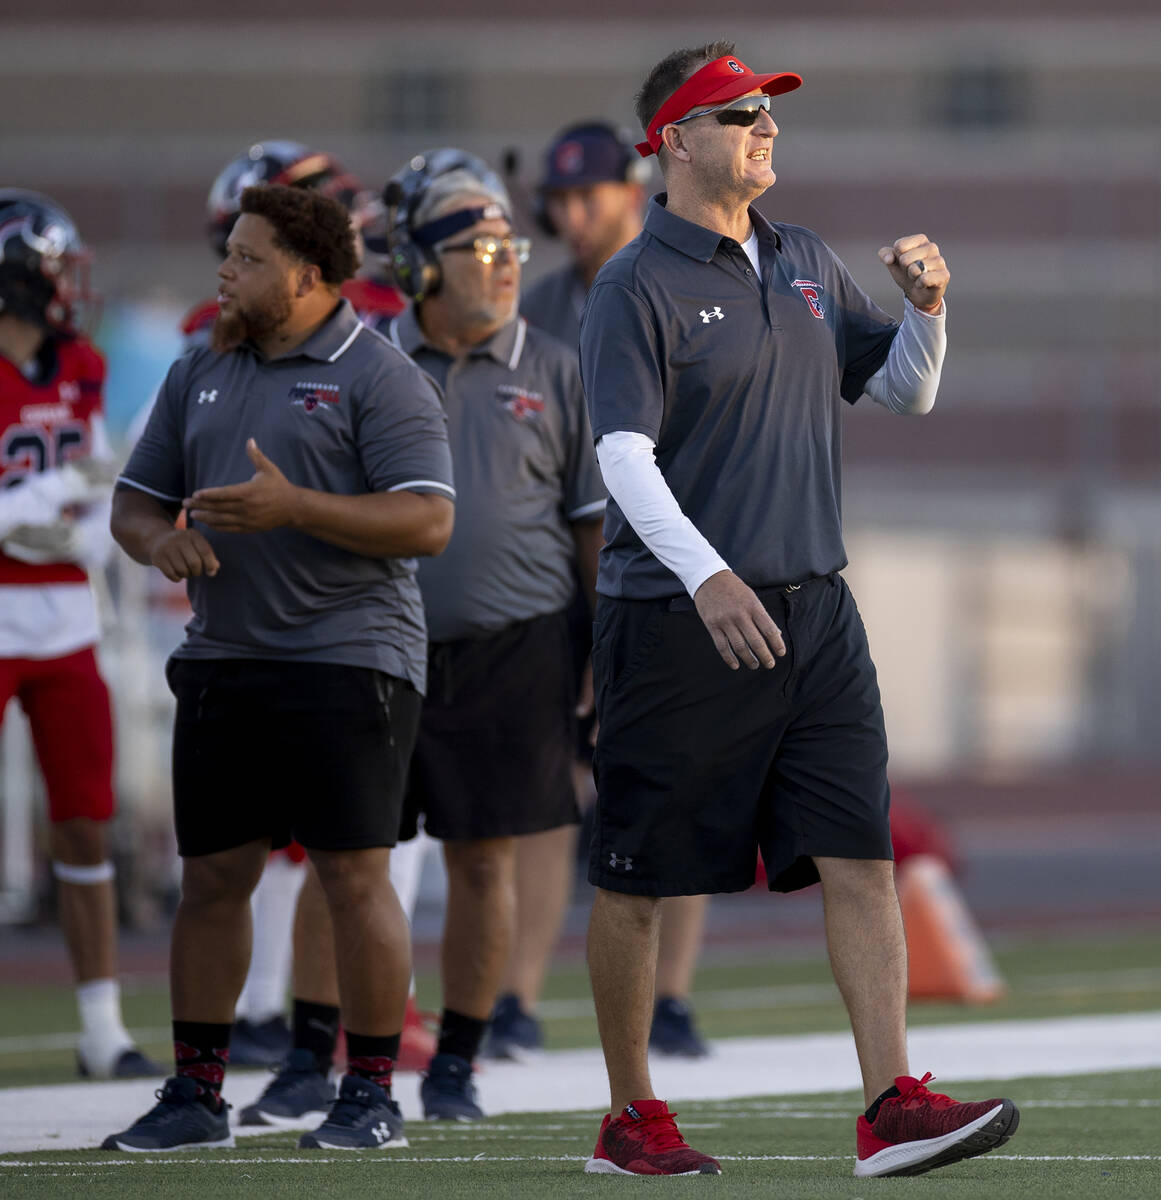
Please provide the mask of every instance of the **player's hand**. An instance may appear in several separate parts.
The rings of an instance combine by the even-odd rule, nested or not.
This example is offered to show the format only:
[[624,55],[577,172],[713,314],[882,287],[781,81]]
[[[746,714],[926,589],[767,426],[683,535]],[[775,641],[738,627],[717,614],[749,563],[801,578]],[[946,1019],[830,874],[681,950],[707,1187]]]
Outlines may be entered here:
[[595,703],[592,663],[590,657],[586,662],[579,683],[578,693],[574,711],[576,717],[581,720],[586,719],[593,714]]
[[219,572],[220,564],[208,540],[198,531],[187,528],[171,530],[158,536],[149,547],[149,560],[170,580],[174,582],[203,575],[214,576]]
[[77,522],[70,518],[61,518],[54,522],[42,525],[24,524],[15,526],[4,539],[2,545],[4,550],[10,557],[32,564],[39,564],[78,561],[81,550],[81,538]]
[[218,532],[243,533],[264,531],[290,524],[292,520],[298,489],[288,481],[279,468],[261,452],[255,440],[251,437],[246,444],[246,453],[255,467],[255,474],[245,483],[198,490],[184,504],[190,519],[201,522]]
[[591,656],[586,661],[582,674],[574,711],[576,717],[580,722],[593,717],[588,737],[588,745],[595,747],[598,733],[599,723],[595,718],[595,694]]
[[724,662],[735,671],[741,663],[753,670],[760,668],[774,669],[777,658],[785,655],[786,649],[781,632],[754,592],[731,571],[720,571],[707,579],[695,592],[694,601],[698,612]]
[[98,495],[104,495],[110,492],[119,474],[117,464],[109,459],[93,457],[70,460],[68,465],[79,473],[87,486]]
[[897,284],[915,307],[932,314],[938,312],[950,279],[949,271],[937,245],[929,241],[925,234],[916,234],[897,239],[893,245],[880,248],[878,254]]

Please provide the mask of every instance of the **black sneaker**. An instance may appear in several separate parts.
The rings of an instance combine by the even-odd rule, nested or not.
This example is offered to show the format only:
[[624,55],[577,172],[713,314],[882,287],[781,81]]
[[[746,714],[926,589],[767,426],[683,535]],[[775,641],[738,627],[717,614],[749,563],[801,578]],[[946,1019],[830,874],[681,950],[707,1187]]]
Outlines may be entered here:
[[236,1020],[231,1034],[229,1063],[231,1067],[272,1067],[281,1064],[293,1048],[293,1035],[284,1015],[278,1014],[262,1022],[254,1022],[246,1018]]
[[228,1122],[229,1105],[222,1103],[217,1113],[213,1113],[198,1097],[196,1081],[187,1077],[170,1077],[156,1094],[159,1102],[125,1131],[108,1136],[101,1145],[101,1149],[130,1152],[157,1152],[195,1147],[202,1148],[230,1148],[234,1146],[234,1137]]
[[309,1127],[325,1119],[335,1098],[334,1086],[319,1068],[315,1054],[310,1049],[296,1049],[291,1051],[257,1101],[241,1109],[238,1122],[239,1126]]
[[517,996],[512,993],[499,997],[491,1017],[483,1050],[484,1057],[506,1060],[521,1061],[537,1053],[543,1046],[541,1026],[537,1019],[524,1011]]
[[472,1065],[467,1059],[446,1053],[433,1056],[421,1085],[420,1094],[426,1120],[453,1120],[466,1121],[484,1118],[484,1114],[477,1101],[477,1094],[472,1079]]
[[318,1129],[302,1135],[298,1143],[301,1148],[334,1149],[394,1149],[408,1147],[402,1115],[398,1106],[383,1089],[368,1080],[348,1074],[343,1077],[338,1096],[333,1102],[329,1116]]
[[665,1055],[694,1058],[706,1057],[710,1052],[710,1048],[697,1031],[692,1010],[686,1001],[674,997],[663,997],[657,1000],[650,1033],[649,1049]]

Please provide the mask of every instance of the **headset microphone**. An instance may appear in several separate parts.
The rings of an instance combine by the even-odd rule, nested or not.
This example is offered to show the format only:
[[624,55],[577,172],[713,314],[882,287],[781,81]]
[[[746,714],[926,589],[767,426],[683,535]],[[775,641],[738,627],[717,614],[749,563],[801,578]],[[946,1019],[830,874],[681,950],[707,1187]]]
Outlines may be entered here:
[[405,194],[402,185],[396,180],[392,179],[385,185],[382,195],[383,204],[386,210],[386,236],[389,252],[394,249],[396,224],[398,216],[398,211],[404,200]]

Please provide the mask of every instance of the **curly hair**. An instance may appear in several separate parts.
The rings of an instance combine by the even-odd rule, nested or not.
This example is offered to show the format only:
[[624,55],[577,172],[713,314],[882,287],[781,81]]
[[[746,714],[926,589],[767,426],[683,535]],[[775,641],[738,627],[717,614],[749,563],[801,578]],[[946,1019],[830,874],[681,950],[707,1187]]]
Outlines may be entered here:
[[282,185],[259,184],[245,188],[241,197],[240,212],[264,217],[273,227],[275,244],[293,257],[318,267],[324,282],[331,286],[338,286],[355,275],[359,264],[354,233],[348,211],[340,202],[316,190]]
[[671,53],[653,68],[635,96],[635,111],[639,121],[647,136],[649,132],[649,123],[667,99],[698,70],[719,58],[736,54],[736,48],[733,42],[720,40],[697,47],[678,50]]

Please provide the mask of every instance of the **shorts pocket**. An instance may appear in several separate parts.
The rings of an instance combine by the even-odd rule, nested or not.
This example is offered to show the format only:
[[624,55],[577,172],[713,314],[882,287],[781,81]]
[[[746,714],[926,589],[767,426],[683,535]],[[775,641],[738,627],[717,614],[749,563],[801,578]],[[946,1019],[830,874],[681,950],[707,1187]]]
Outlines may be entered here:
[[610,644],[610,660],[608,668],[608,689],[610,693],[620,691],[649,664],[661,640],[662,634],[662,610],[654,605],[635,605],[625,615]]

